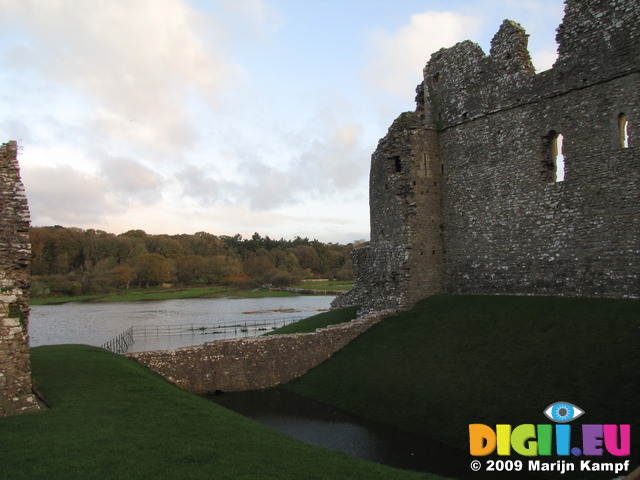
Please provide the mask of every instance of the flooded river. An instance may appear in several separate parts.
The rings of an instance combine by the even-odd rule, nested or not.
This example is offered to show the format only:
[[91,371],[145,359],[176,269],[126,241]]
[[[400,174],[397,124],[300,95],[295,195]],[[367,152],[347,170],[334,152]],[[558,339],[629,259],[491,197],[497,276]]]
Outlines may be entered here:
[[232,324],[259,320],[264,321],[291,320],[312,316],[329,308],[333,296],[294,296],[288,297],[245,299],[184,299],[153,301],[96,303],[73,303],[45,306],[32,306],[29,326],[30,346],[76,343],[99,346],[133,326],[178,325],[193,325],[193,335],[184,335],[159,337],[151,335],[144,339],[137,339],[128,351],[168,349],[201,344],[213,339],[198,332],[198,327],[223,323]]

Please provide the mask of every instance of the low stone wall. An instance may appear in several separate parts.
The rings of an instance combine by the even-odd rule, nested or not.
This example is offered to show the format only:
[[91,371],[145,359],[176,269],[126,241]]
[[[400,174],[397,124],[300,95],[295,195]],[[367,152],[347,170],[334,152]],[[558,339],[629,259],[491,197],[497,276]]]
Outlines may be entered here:
[[360,317],[352,321],[320,329],[312,333],[289,334],[215,341],[202,345],[171,350],[130,353],[127,356],[155,371],[172,383],[183,389],[196,394],[263,389],[285,383],[302,375],[312,368],[325,361],[359,335],[391,313],[390,310]]

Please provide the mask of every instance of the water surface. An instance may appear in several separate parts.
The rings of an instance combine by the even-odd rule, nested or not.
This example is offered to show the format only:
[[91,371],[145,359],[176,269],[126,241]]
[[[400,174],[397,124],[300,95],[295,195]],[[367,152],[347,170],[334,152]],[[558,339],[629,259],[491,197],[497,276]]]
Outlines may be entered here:
[[151,301],[90,303],[77,302],[58,305],[36,305],[31,307],[29,330],[31,346],[75,343],[99,346],[115,337],[133,325],[169,325],[194,324],[193,335],[161,337],[150,336],[146,339],[137,339],[128,351],[138,351],[162,349],[172,349],[185,346],[202,344],[214,338],[197,332],[197,326],[224,323],[234,323],[248,321],[302,318],[314,315],[329,308],[334,296],[293,296],[250,299],[183,299]]
[[363,459],[404,469],[452,475],[458,478],[473,478],[469,474],[469,455],[442,444],[428,439],[419,435],[393,428],[370,420],[321,402],[284,390],[271,390],[225,393],[207,397],[217,403],[305,442],[338,450]]
[[[335,449],[366,460],[402,469],[439,474],[446,477],[464,480],[485,480],[508,479],[535,480],[540,478],[524,471],[518,472],[473,472],[469,466],[476,457],[471,457],[466,449],[462,451],[420,435],[395,428],[366,418],[316,400],[280,388],[256,391],[225,393],[206,396],[211,400],[229,409],[274,428],[290,436],[314,445]],[[487,458],[482,458],[485,465]]]

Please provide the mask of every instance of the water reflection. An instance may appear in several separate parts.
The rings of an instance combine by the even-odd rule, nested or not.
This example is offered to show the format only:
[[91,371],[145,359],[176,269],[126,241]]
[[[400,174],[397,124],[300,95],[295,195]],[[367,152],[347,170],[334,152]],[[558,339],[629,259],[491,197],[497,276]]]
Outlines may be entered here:
[[469,471],[470,458],[468,454],[418,435],[390,427],[364,418],[315,400],[300,396],[285,390],[262,390],[259,391],[226,393],[207,397],[217,403],[305,442],[338,450],[363,459],[404,469],[435,473],[459,479],[481,479],[482,475]]

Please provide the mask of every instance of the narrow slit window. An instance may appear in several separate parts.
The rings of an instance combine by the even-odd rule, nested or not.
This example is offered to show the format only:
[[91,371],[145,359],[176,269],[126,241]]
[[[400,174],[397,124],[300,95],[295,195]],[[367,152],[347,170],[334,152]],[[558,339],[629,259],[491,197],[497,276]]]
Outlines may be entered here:
[[400,173],[402,170],[401,158],[399,156],[395,156],[394,158],[393,156],[394,166],[394,170],[396,173]]
[[629,135],[628,128],[629,126],[627,118],[625,114],[621,113],[618,118],[618,124],[620,143],[620,148],[629,148]]
[[565,177],[565,164],[563,146],[564,139],[562,134],[557,134],[552,140],[552,155],[554,167],[554,178],[555,182],[560,182],[564,181]]

